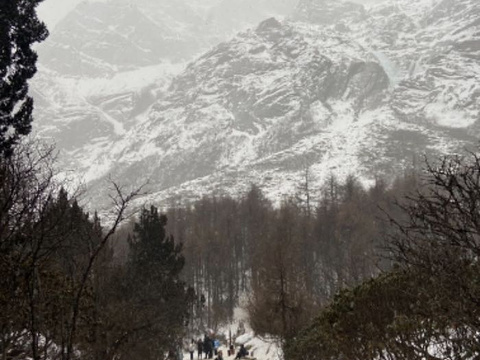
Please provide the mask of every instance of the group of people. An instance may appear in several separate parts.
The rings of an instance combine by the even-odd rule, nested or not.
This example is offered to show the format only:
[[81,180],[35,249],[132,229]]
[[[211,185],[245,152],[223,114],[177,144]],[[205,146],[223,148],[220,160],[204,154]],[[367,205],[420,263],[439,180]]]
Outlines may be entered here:
[[[198,359],[202,359],[202,355],[205,354],[205,359],[212,359],[214,352],[217,354],[217,350],[219,346],[218,340],[211,339],[208,335],[205,335],[203,342],[200,338],[196,343],[196,346],[198,354]],[[190,360],[193,360],[193,356],[195,349],[195,342],[193,338],[189,346]]]
[[[193,360],[194,356],[195,348],[198,354],[198,359],[202,359],[203,354],[205,354],[204,359],[213,359],[214,352],[216,356],[215,360],[224,360],[222,350],[218,350],[220,344],[218,340],[213,339],[206,335],[203,341],[200,338],[196,343],[194,339],[192,339],[188,346],[188,350],[190,354],[190,360]],[[244,358],[249,354],[246,348],[242,344],[235,358],[236,359]],[[235,353],[234,347],[235,346],[231,345],[228,351],[229,356]]]

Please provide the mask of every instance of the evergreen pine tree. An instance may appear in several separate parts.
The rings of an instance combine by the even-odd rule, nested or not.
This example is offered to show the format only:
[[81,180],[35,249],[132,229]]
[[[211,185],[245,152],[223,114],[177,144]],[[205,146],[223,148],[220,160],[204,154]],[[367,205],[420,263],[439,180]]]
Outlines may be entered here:
[[32,120],[33,100],[28,94],[28,86],[27,81],[35,75],[37,55],[32,49],[32,44],[43,41],[47,37],[48,32],[44,24],[38,20],[35,9],[42,0],[2,0],[0,4],[0,155],[11,155],[12,147],[17,143],[20,136],[30,133]]
[[184,265],[184,258],[181,253],[183,244],[175,244],[173,237],[166,234],[167,216],[159,214],[157,207],[153,206],[149,209],[143,209],[138,222],[135,225],[133,235],[129,240],[130,248],[125,287],[125,299],[131,306],[133,317],[129,322],[130,329],[126,330],[130,335],[129,340],[136,345],[125,349],[124,355],[130,358],[155,359],[161,356],[175,344],[179,335],[183,331],[188,308],[188,298],[184,283],[179,277]]
[[173,285],[179,282],[178,277],[184,265],[184,259],[181,254],[182,244],[175,244],[173,237],[166,235],[165,227],[167,223],[167,219],[165,215],[161,215],[156,207],[151,206],[150,210],[144,209],[141,214],[139,222],[135,224],[133,237],[130,241],[131,252],[130,261],[130,265],[135,273],[140,275]]

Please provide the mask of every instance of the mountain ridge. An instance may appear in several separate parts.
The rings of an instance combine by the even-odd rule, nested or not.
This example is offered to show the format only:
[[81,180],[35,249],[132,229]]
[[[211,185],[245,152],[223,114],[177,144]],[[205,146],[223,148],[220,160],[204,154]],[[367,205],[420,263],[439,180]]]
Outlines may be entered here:
[[[399,174],[417,155],[437,156],[476,146],[478,131],[480,89],[478,83],[479,24],[474,21],[480,6],[473,1],[423,0],[415,5],[424,12],[418,15],[413,1],[402,2],[390,1],[367,10],[352,3],[326,0],[320,2],[300,1],[289,20],[280,21],[271,18],[204,53],[176,75],[146,88],[141,113],[120,122],[130,124],[123,133],[106,134],[104,139],[87,150],[77,149],[72,153],[77,167],[83,171],[91,189],[92,198],[99,203],[106,174],[110,174],[131,185],[150,181],[150,201],[175,197],[194,198],[205,192],[234,194],[243,191],[252,183],[262,186],[270,197],[277,199],[296,191],[307,165],[315,177],[314,186],[317,190],[331,173],[343,177],[353,173],[368,184],[377,176]],[[315,14],[324,11],[337,20],[333,23],[324,21]],[[118,103],[114,101],[110,114],[118,113]]]

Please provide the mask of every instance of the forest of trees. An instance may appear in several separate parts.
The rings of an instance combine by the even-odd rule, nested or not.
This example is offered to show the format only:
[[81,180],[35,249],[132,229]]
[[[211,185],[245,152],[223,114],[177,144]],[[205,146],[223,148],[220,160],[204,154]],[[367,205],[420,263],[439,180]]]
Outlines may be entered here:
[[[182,243],[186,263],[181,278],[195,290],[195,300],[190,311],[189,330],[201,332],[208,328],[216,329],[220,325],[232,319],[235,308],[240,305],[248,309],[251,327],[259,334],[269,334],[281,339],[290,338],[308,323],[310,319],[342,289],[354,286],[391,267],[391,261],[384,255],[388,252],[386,240],[390,227],[386,213],[400,217],[400,209],[394,205],[394,199],[416,186],[417,178],[412,171],[388,184],[379,179],[372,188],[365,189],[353,175],[342,182],[332,176],[322,189],[320,199],[305,193],[305,187],[300,186],[300,192],[276,205],[267,199],[259,188],[253,185],[248,192],[236,198],[225,196],[208,196],[189,204],[171,202],[164,209],[168,220],[167,229],[177,242]],[[128,255],[127,239],[132,225],[121,228],[114,247],[116,261],[125,262]]]
[[311,325],[289,342],[286,348],[286,358],[294,360],[317,359],[440,359],[477,359],[480,353],[479,341],[480,297],[479,267],[480,243],[480,157],[471,152],[468,156],[450,156],[427,166],[416,193],[406,198],[398,207],[405,216],[401,219],[391,219],[392,229],[387,242],[390,256],[395,264],[394,268],[355,287],[343,290],[320,314]]
[[265,198],[260,189],[254,186],[241,198],[236,200],[228,197],[206,197],[189,207],[170,208],[167,213],[170,220],[169,230],[184,243],[186,262],[184,278],[197,289],[198,293],[205,294],[208,311],[203,319],[209,327],[213,327],[233,314],[233,310],[240,300],[244,300],[250,314],[251,325],[257,333],[278,335],[282,338],[291,336],[304,326],[316,311],[327,303],[340,289],[358,284],[362,280],[378,274],[381,269],[390,267],[389,262],[382,257],[387,223],[382,211],[395,211],[392,200],[415,182],[415,176],[406,176],[389,187],[382,181],[378,181],[375,186],[367,190],[352,176],[342,184],[333,177],[325,185],[320,199],[312,199],[311,210],[296,196],[283,201],[278,207]]
[[181,246],[165,233],[166,219],[155,207],[141,211],[129,236],[129,252],[126,261],[120,264],[114,260],[111,244],[113,233],[127,214],[125,209],[135,192],[125,195],[118,189],[115,198],[115,217],[109,227],[103,227],[97,215],[86,213],[78,203],[55,179],[50,148],[45,148],[33,142],[15,146],[11,155],[0,159],[0,345],[1,359],[59,359],[66,360],[79,358],[100,360],[117,359],[155,359],[164,355],[183,332],[189,309],[194,297],[179,276],[184,264]]
[[154,206],[145,208],[122,227],[119,222],[126,219],[126,207],[136,192],[126,195],[116,186],[116,218],[109,227],[102,226],[96,214],[90,215],[54,179],[52,150],[34,142],[15,146],[12,154],[2,158],[0,170],[0,272],[0,346],[3,358],[72,359],[79,357],[90,359],[162,359],[184,337],[198,334],[231,320],[237,305],[247,309],[251,326],[257,334],[273,336],[282,341],[287,359],[392,358],[433,357],[431,347],[442,356],[452,357],[460,352],[467,358],[478,351],[478,247],[480,183],[480,161],[474,153],[469,159],[454,157],[428,167],[422,175],[410,171],[389,184],[379,179],[371,188],[364,188],[352,175],[342,182],[332,177],[323,185],[319,199],[301,192],[274,205],[256,185],[240,197],[208,196],[189,204],[169,204],[163,214]]

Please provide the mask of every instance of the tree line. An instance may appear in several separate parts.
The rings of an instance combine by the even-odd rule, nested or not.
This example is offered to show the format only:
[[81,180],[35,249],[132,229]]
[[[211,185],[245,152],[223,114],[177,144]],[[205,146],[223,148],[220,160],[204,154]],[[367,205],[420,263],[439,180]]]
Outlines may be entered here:
[[61,183],[56,182],[51,149],[29,143],[13,147],[9,156],[0,158],[0,345],[1,359],[55,359],[68,360],[77,358],[101,360],[110,359],[161,359],[183,333],[189,306],[195,297],[180,277],[185,261],[181,253],[183,247],[166,234],[166,218],[154,207],[142,209],[136,218],[128,237],[129,252],[125,262],[113,261],[112,236],[120,224],[127,216],[127,206],[137,191],[126,194],[116,185],[114,196],[114,216],[109,226],[103,226],[95,213],[89,214],[78,203],[75,196],[69,195]]
[[[182,243],[186,263],[181,277],[195,289],[196,299],[192,305],[190,326],[191,330],[197,329],[215,328],[232,319],[235,308],[240,305],[248,309],[251,325],[258,334],[274,334],[282,339],[293,336],[324,306],[342,289],[356,285],[390,267],[392,262],[385,258],[386,246],[385,236],[390,230],[385,213],[401,215],[393,204],[393,200],[415,185],[416,177],[413,173],[408,173],[389,184],[379,178],[373,187],[367,189],[352,175],[342,182],[332,176],[323,187],[320,198],[301,192],[274,205],[255,184],[244,195],[237,198],[226,196],[206,196],[188,205],[172,202],[164,210],[169,221],[167,228],[176,240]],[[308,205],[301,195],[310,199]],[[119,249],[117,255],[126,253]]]
[[401,220],[390,218],[392,229],[388,238],[389,255],[395,265],[392,269],[355,287],[343,290],[319,314],[314,321],[286,345],[286,358],[294,360],[347,358],[352,359],[471,359],[479,357],[480,293],[479,279],[480,197],[480,158],[476,152],[465,156],[449,156],[427,165],[416,192],[399,203],[398,207],[405,216]]

